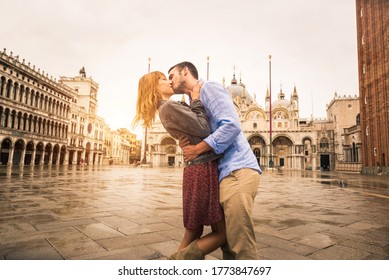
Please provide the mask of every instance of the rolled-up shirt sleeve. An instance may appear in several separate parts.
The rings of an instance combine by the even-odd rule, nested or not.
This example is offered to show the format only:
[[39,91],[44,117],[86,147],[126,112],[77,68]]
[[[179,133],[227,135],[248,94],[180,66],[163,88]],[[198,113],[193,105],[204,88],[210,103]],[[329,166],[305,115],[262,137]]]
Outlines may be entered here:
[[241,132],[240,122],[234,105],[231,97],[226,89],[220,85],[212,82],[206,82],[201,89],[201,99],[210,119],[212,132],[204,141],[214,150],[216,154],[221,154],[232,144]]

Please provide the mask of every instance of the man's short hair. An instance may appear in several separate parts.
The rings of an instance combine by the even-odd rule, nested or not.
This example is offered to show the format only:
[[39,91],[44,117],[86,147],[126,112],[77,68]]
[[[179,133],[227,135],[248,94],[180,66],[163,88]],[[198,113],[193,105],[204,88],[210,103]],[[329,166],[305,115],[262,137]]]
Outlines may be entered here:
[[173,66],[169,69],[168,74],[173,68],[177,68],[180,71],[186,67],[187,67],[192,76],[196,79],[198,79],[198,73],[197,69],[194,65],[193,63],[186,61],[179,63]]

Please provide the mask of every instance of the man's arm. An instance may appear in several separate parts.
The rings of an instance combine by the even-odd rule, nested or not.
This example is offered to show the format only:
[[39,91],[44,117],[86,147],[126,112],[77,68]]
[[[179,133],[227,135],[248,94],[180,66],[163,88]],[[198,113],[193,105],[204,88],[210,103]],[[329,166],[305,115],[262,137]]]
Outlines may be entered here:
[[203,141],[195,145],[187,145],[183,147],[182,148],[184,155],[184,159],[185,161],[189,161],[194,159],[199,156],[199,155],[212,149],[205,141]]
[[209,136],[203,140],[214,150],[216,154],[222,154],[236,139],[241,132],[240,121],[231,97],[227,90],[222,85],[211,82],[207,82],[203,86],[201,93],[201,99],[210,119],[212,132]]
[[214,125],[212,134],[211,134],[201,142],[196,145],[189,145],[189,143],[183,139],[179,141],[179,145],[183,149],[184,157],[186,161],[192,160],[202,153],[203,153],[212,149],[215,153],[220,154],[224,152],[235,140],[241,131],[240,122],[231,98],[228,92],[220,85],[210,82],[204,84],[201,93],[201,97],[204,106],[211,117],[211,121]]

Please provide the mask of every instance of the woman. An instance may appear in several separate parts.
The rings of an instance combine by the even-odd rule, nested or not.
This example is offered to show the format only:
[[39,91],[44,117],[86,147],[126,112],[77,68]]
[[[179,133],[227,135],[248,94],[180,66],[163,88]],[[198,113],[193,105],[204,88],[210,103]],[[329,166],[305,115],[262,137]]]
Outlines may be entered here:
[[[217,160],[220,156],[211,151],[203,154],[194,160],[187,163],[183,173],[183,215],[185,231],[183,239],[177,252],[171,256],[171,259],[182,259],[190,257],[192,259],[204,259],[205,255],[217,249],[226,242],[226,236],[223,212],[219,200],[219,190],[217,166]],[[173,137],[177,139],[184,137],[188,138],[191,144],[197,144],[210,134],[210,126],[203,106],[200,100],[200,91],[201,85],[196,85],[190,96],[191,100],[190,106],[184,103],[169,100],[174,93],[171,84],[163,73],[156,71],[145,75],[140,79],[138,89],[137,111],[133,123],[133,127],[143,120],[143,126],[150,127],[158,109],[160,119],[167,132]],[[205,225],[211,225],[212,233],[201,237]]]

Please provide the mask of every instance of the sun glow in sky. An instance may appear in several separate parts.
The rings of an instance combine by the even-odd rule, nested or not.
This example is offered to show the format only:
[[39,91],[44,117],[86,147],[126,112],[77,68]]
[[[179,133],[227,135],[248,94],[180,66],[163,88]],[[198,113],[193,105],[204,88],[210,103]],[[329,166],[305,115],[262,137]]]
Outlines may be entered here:
[[[4,48],[54,77],[78,75],[80,69],[84,66],[88,77],[92,77],[99,85],[98,102],[98,113],[112,129],[124,127],[129,129],[135,111],[138,80],[148,69],[148,58],[151,57],[151,71],[158,70],[166,73],[172,65],[185,60],[193,62],[197,67],[202,78],[206,78],[208,55],[210,59],[209,78],[229,85],[235,68],[236,78],[244,83],[248,92],[263,106],[266,92],[269,85],[269,54],[272,54],[272,99],[276,99],[281,87],[288,100],[295,84],[300,98],[300,117],[326,117],[326,105],[333,99],[335,91],[340,95],[358,95],[358,79],[355,0],[276,0],[270,1],[248,0],[233,1],[225,0],[203,0],[191,1],[167,0],[163,1],[139,0],[64,0],[10,1],[0,0],[2,12],[2,27],[0,31],[0,47]],[[140,136],[142,131],[138,128],[135,132]]]

